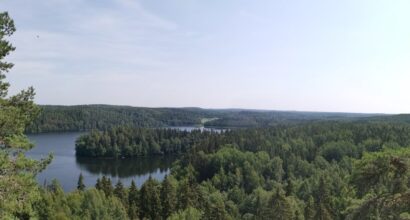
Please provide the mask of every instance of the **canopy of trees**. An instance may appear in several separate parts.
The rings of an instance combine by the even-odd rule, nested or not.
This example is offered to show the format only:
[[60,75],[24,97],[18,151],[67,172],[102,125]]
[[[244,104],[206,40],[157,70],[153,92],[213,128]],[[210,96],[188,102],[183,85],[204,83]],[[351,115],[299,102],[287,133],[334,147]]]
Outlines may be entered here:
[[80,136],[76,142],[76,155],[86,157],[131,157],[153,155],[164,155],[185,153],[196,143],[201,141],[204,142],[216,135],[216,132],[194,130],[190,132],[173,129],[154,129],[144,128],[122,127],[116,127],[103,132],[93,130],[88,134]]
[[81,174],[77,191],[65,194],[55,181],[41,191],[41,201],[34,205],[34,209],[41,219],[244,219],[407,219],[410,212],[409,199],[410,161],[410,148],[386,148],[376,152],[365,152],[361,159],[344,158],[338,162],[334,160],[328,162],[318,154],[314,160],[309,162],[295,155],[291,160],[271,155],[265,151],[252,152],[240,150],[233,146],[224,146],[215,152],[207,154],[201,152],[196,155],[187,155],[173,167],[172,174],[160,182],[150,178],[138,189],[133,181],[130,187],[124,187],[121,182],[113,183],[107,178],[98,179],[95,188],[84,189]]
[[[107,134],[114,131],[116,136],[124,135],[125,139],[140,138],[146,134],[164,138],[157,142],[162,152],[173,152],[165,150],[172,145],[161,145],[169,139],[190,137],[185,153],[172,169],[172,174],[162,184],[150,179],[140,190],[139,201],[132,202],[137,205],[131,209],[141,218],[160,219],[178,216],[182,218],[191,215],[198,219],[354,219],[391,218],[396,219],[405,218],[410,210],[409,201],[409,174],[410,144],[410,126],[402,124],[345,122],[317,122],[291,125],[282,125],[266,128],[236,129],[218,133],[194,131],[193,133],[162,129],[147,129],[117,128],[112,131],[96,133]],[[106,194],[111,194],[111,184],[107,184]]]
[[7,13],[0,13],[0,219],[27,218],[35,213],[32,204],[40,198],[39,189],[34,177],[35,174],[43,169],[47,163],[51,160],[51,156],[43,161],[37,161],[26,158],[24,152],[33,146],[23,133],[26,126],[38,115],[39,109],[33,102],[34,96],[34,89],[31,87],[15,95],[8,96],[9,83],[5,81],[7,73],[14,65],[4,60],[7,55],[15,49],[6,39],[15,32],[15,28],[14,23]]
[[124,106],[96,105],[80,105],[78,106],[40,106],[42,111],[38,118],[26,130],[27,133],[33,133],[63,131],[83,131],[95,129],[100,130],[104,130],[114,126],[123,125],[128,125],[140,127],[158,127],[167,126],[196,125],[201,124],[201,119],[211,117],[209,113],[196,108],[144,108]]
[[[79,105],[77,106],[40,106],[42,111],[38,118],[26,130],[27,133],[33,133],[63,131],[85,131],[94,129],[101,130],[105,130],[115,126],[126,125],[137,127],[156,127],[197,125],[202,124],[209,127],[263,127],[277,124],[290,123],[309,122],[317,120],[365,120],[374,114],[326,113],[298,112],[276,111],[264,111],[235,109],[217,110],[194,108],[148,108],[124,106],[98,105]],[[370,120],[379,120],[388,121],[390,116],[383,117],[378,115]],[[403,118],[407,117],[410,122],[410,117],[404,115]],[[394,121],[404,121],[398,120],[394,119]]]

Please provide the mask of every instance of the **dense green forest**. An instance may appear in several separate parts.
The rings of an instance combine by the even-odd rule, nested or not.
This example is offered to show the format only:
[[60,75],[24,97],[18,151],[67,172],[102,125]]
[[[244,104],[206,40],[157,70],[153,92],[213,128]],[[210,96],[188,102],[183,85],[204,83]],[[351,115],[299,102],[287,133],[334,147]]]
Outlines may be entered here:
[[195,130],[191,132],[173,129],[153,129],[145,128],[123,127],[116,127],[103,131],[99,131],[93,130],[88,134],[80,136],[76,142],[76,156],[95,157],[133,157],[138,156],[161,155],[178,154],[187,152],[195,143],[200,141],[203,142],[208,140],[215,136],[215,132]]
[[263,128],[234,129],[217,132],[195,130],[191,132],[174,129],[160,129],[138,128],[124,126],[116,127],[103,131],[93,131],[79,137],[76,143],[76,152],[78,156],[99,157],[130,157],[139,156],[177,154],[195,151],[214,152],[220,146],[228,144],[236,146],[240,149],[254,152],[259,151],[273,152],[279,146],[290,146],[301,141],[300,151],[312,154],[305,159],[313,160],[316,152],[321,152],[321,155],[329,161],[338,160],[345,156],[358,157],[365,151],[376,151],[388,146],[410,146],[410,126],[405,124],[354,122],[344,122],[330,121],[328,122],[316,122],[297,124],[271,126]]
[[[173,166],[171,176],[161,183],[151,179],[141,188],[138,199],[132,202],[128,200],[123,203],[128,214],[151,219],[164,219],[172,215],[196,215],[203,219],[375,219],[406,219],[410,211],[409,171],[410,147],[410,126],[405,124],[348,122],[318,122],[292,125],[280,125],[268,128],[235,129],[219,133],[194,131],[186,143],[186,152],[179,162]],[[165,146],[170,147],[169,153],[173,151],[175,146],[168,143],[174,138],[183,140],[190,133],[167,129],[143,129],[117,128],[106,132],[98,132],[85,138],[99,137],[94,141],[103,140],[102,136],[107,135],[106,139],[123,135],[124,144],[146,136],[150,138],[161,136],[155,149],[166,152]],[[107,195],[116,195],[111,185],[103,187],[97,183],[96,188],[102,190]],[[170,201],[161,199],[171,197]],[[136,190],[127,189],[129,193]]]
[[[273,111],[266,111],[234,109],[217,110],[213,109],[189,108],[148,108],[124,106],[100,105],[80,105],[76,106],[40,106],[41,112],[39,116],[26,130],[27,133],[53,132],[60,131],[85,131],[94,129],[101,130],[105,130],[114,126],[125,125],[140,127],[155,127],[178,126],[203,125],[207,127],[261,127],[273,125],[281,123],[292,123],[307,122],[319,120],[352,120],[374,116],[374,114],[328,113]],[[202,119],[215,119],[206,121]]]
[[181,126],[182,125],[196,125],[201,124],[201,119],[212,117],[210,113],[196,108],[143,108],[124,106],[96,105],[80,105],[78,106],[41,106],[41,115],[25,130],[29,133],[64,131],[83,131],[95,129],[102,130],[107,129],[113,126],[124,125],[129,125],[141,127]]
[[[234,145],[221,145],[211,153],[201,151],[187,154],[173,166],[171,175],[161,182],[150,178],[139,190],[133,182],[129,188],[123,186],[121,182],[112,183],[110,179],[104,177],[98,180],[94,188],[86,189],[80,176],[77,191],[65,194],[56,182],[43,190],[41,194],[42,198],[34,207],[41,219],[167,219],[358,219],[408,219],[410,215],[409,165],[410,155],[410,148],[403,148],[393,143],[402,138],[400,135],[373,142],[367,138],[361,143],[362,155],[351,148],[354,135],[335,130],[317,139],[322,141],[329,137],[329,142],[323,142],[325,147],[316,149],[312,142],[305,142],[308,137],[292,140],[289,146],[286,142],[283,146],[270,147],[271,151],[259,150],[248,151]],[[341,158],[324,157],[332,147],[348,145],[342,150],[349,152]],[[249,146],[259,144],[248,142]],[[393,127],[391,135],[397,131]],[[314,153],[309,152],[311,146]],[[409,139],[405,133],[404,139]],[[375,130],[369,128],[367,132]]]

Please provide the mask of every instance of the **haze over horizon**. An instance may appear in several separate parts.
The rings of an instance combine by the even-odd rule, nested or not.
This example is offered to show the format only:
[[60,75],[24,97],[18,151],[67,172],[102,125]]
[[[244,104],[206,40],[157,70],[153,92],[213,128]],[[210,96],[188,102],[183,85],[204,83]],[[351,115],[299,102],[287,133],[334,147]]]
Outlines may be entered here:
[[178,107],[229,108],[334,112],[391,113],[410,113],[410,102],[406,102],[405,95],[410,93],[410,29],[408,25],[410,18],[410,1],[355,1],[331,2],[323,0],[305,1],[257,1],[231,0],[223,1],[175,0],[163,1],[141,0],[109,0],[97,1],[75,0],[46,0],[40,1],[18,0],[2,0],[0,5],[15,21],[17,31],[11,40],[16,48],[8,60],[16,65],[7,76],[12,85],[10,95],[33,84],[37,93],[36,102],[40,104],[69,105],[97,103],[149,107]]

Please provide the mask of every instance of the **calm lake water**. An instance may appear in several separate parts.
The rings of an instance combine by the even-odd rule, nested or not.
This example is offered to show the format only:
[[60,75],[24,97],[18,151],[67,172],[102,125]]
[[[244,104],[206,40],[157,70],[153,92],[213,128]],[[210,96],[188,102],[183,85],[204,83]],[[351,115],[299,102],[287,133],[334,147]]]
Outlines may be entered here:
[[[79,175],[82,173],[84,177],[84,182],[86,186],[94,186],[97,179],[104,175],[111,178],[114,185],[119,179],[128,187],[133,179],[139,187],[151,176],[156,179],[161,180],[170,172],[170,168],[172,164],[177,158],[174,156],[162,156],[119,159],[81,158],[75,156],[75,140],[83,133],[77,132],[65,132],[63,133],[51,133],[28,135],[29,139],[35,143],[35,147],[25,154],[33,159],[39,159],[43,158],[52,152],[54,156],[53,160],[49,166],[43,171],[37,175],[37,180],[39,184],[50,183],[53,179],[57,179],[60,183],[65,191],[72,191],[76,189]],[[171,128],[189,131],[196,129],[207,130],[211,129],[198,127],[173,127]],[[222,129],[212,129],[217,132]]]
[[75,139],[83,133],[75,133],[69,132],[67,133],[53,133],[29,135],[29,138],[37,145],[25,154],[31,158],[40,159],[53,152],[54,156],[53,160],[49,166],[43,171],[37,175],[37,180],[39,184],[50,183],[53,179],[57,179],[60,183],[65,191],[71,191],[76,189],[78,178],[81,172],[84,177],[84,182],[86,186],[94,186],[98,178],[104,175],[110,177],[114,185],[120,179],[127,187],[133,179],[139,187],[151,176],[156,179],[161,180],[169,173],[170,165],[177,159],[173,156],[168,156],[164,157],[160,156],[123,159],[108,159],[86,158],[80,158],[75,156]]

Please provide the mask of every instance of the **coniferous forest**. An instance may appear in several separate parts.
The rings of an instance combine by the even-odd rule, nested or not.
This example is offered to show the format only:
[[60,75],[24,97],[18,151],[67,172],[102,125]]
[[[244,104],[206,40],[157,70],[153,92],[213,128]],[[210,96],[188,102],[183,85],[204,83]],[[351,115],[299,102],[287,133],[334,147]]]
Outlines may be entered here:
[[278,111],[265,111],[234,109],[224,109],[220,110],[216,109],[186,108],[147,108],[124,106],[102,105],[55,106],[44,105],[40,107],[41,111],[39,115],[26,129],[27,133],[57,132],[64,131],[87,131],[95,129],[100,130],[105,130],[115,126],[152,127],[186,126],[193,125],[201,125],[207,127],[233,127],[237,128],[264,127],[280,124],[291,124],[316,121],[332,121],[336,120],[351,121],[389,121],[397,123],[403,122],[410,123],[410,115],[404,115],[400,117],[387,115],[371,114],[345,113],[300,112]]
[[[281,220],[382,219],[410,219],[410,125],[386,120],[376,121],[338,120],[320,120],[286,123],[269,123],[258,126],[225,130],[220,132],[196,131],[189,132],[170,129],[154,129],[127,123],[107,122],[100,126],[96,120],[92,126],[80,124],[73,127],[71,122],[61,130],[82,129],[97,129],[79,138],[76,144],[76,155],[90,157],[133,157],[176,154],[180,159],[173,164],[170,174],[161,182],[150,177],[140,188],[133,182],[127,187],[104,176],[97,180],[94,187],[85,187],[83,175],[79,174],[77,190],[65,194],[57,180],[42,187],[36,183],[35,177],[52,159],[51,155],[39,161],[27,158],[24,153],[32,147],[24,132],[33,120],[39,120],[40,109],[34,102],[34,89],[30,88],[12,96],[7,96],[9,85],[5,80],[5,73],[14,66],[3,59],[15,48],[8,42],[8,38],[15,30],[14,23],[7,13],[0,13],[0,219],[7,219],[209,219],[277,219]],[[36,125],[36,131],[51,131],[53,127],[43,127]],[[197,119],[214,116],[200,114]],[[66,122],[52,122],[60,126]],[[186,119],[192,123],[197,120]]]
[[[172,169],[172,173],[162,184],[150,179],[141,189],[139,201],[134,209],[139,211],[140,218],[168,218],[174,211],[166,210],[168,206],[180,211],[182,215],[194,212],[206,219],[366,219],[376,217],[383,219],[392,216],[397,219],[404,218],[409,210],[409,160],[410,126],[386,123],[325,122],[297,125],[284,125],[268,128],[236,129],[220,132],[186,132],[162,129],[153,130],[124,128],[117,128],[104,132],[94,132],[80,138],[77,147],[77,151],[83,146],[93,146],[94,152],[112,152],[106,147],[113,146],[125,146],[118,149],[118,156],[133,156],[126,153],[147,146],[147,152],[166,153],[185,153]],[[158,194],[157,204],[152,204],[151,210],[162,208],[165,215],[147,213],[150,207],[145,207],[146,198],[145,191],[148,186],[154,188],[151,193]],[[116,195],[110,184],[105,184],[108,180],[104,179],[96,184],[96,188],[108,194]],[[163,194],[168,181],[173,182],[172,202],[160,200],[169,196]],[[140,144],[139,140],[152,140],[155,144]],[[105,156],[90,152],[88,156]],[[181,144],[171,145],[173,141]],[[102,140],[111,140],[105,144]]]

